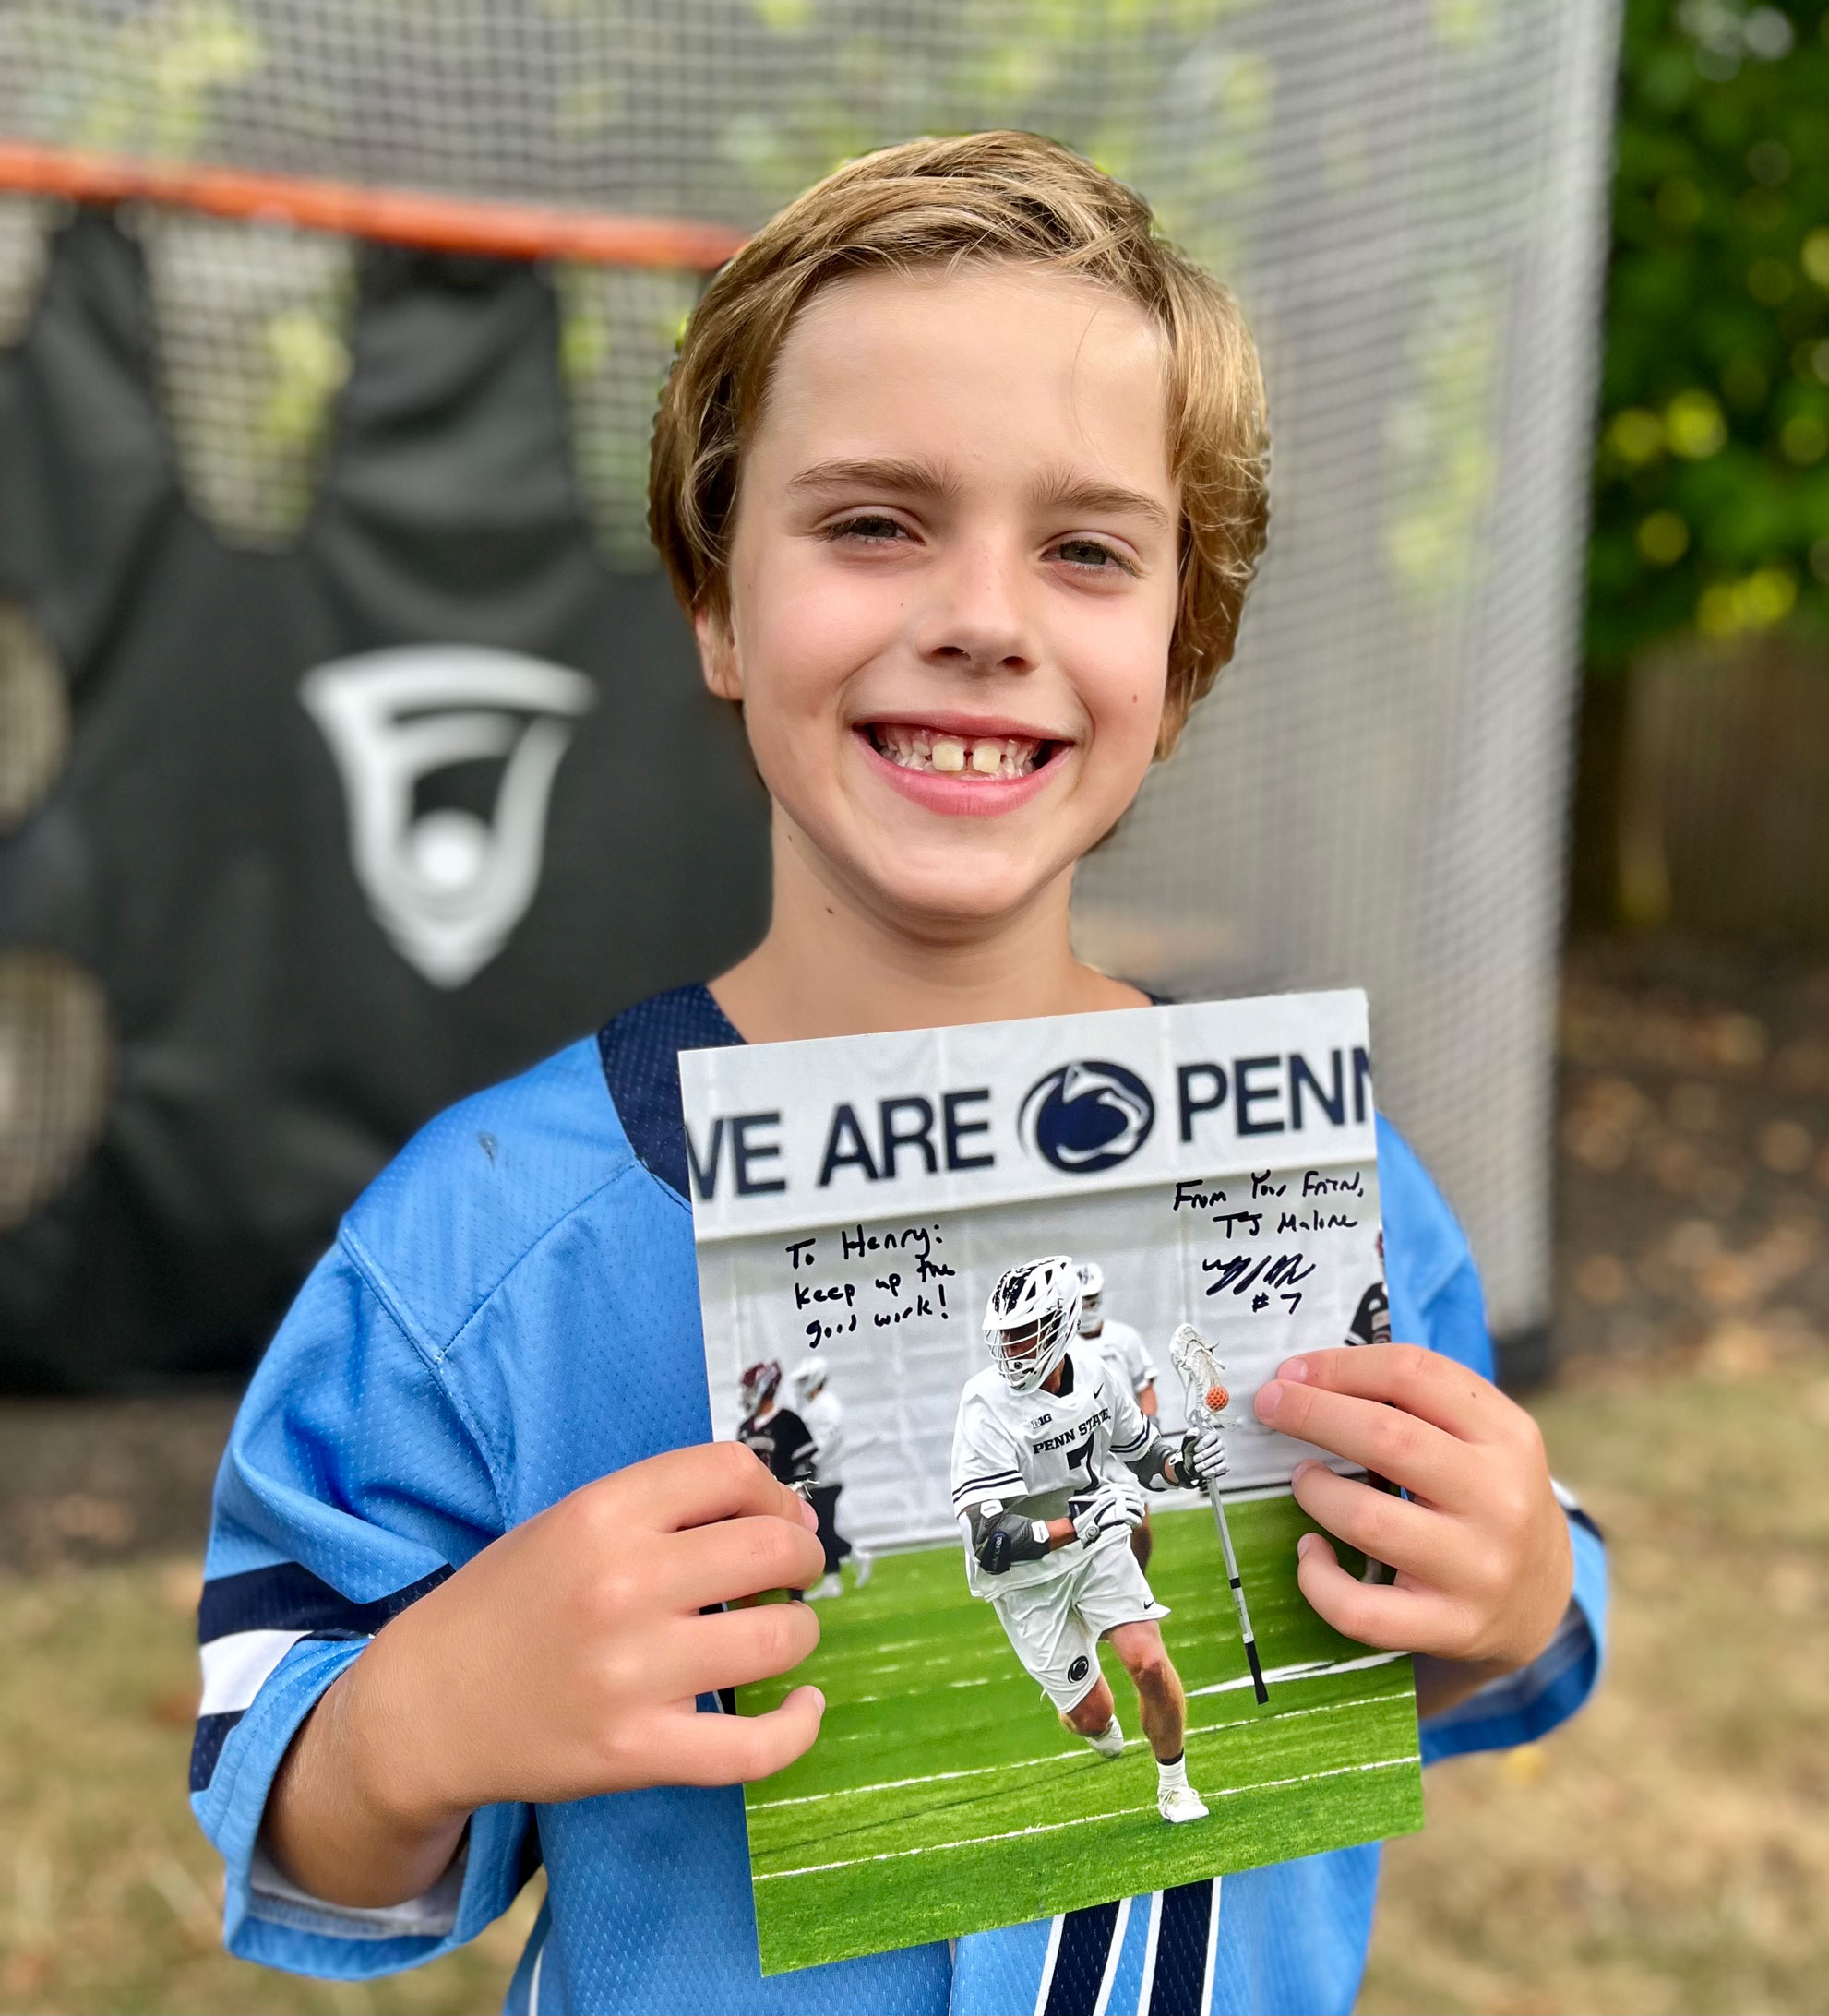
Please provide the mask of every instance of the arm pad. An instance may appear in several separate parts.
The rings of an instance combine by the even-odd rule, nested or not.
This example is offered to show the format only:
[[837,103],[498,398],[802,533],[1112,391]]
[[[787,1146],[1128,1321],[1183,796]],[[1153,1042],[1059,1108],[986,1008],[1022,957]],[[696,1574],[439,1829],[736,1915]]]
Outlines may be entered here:
[[1006,1511],[994,1519],[986,1519],[982,1509],[974,1506],[969,1511],[973,1553],[979,1566],[989,1574],[1001,1574],[1017,1562],[1043,1558],[1051,1551],[1046,1523]]

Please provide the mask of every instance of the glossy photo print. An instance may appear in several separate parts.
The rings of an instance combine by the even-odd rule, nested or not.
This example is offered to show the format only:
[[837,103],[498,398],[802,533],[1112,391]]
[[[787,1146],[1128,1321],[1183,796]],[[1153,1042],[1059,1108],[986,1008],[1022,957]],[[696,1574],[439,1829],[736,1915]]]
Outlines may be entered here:
[[816,1507],[826,1557],[820,1581],[783,1599],[819,1604],[821,1643],[793,1675],[737,1692],[737,1712],[761,1711],[809,1680],[828,1698],[821,1736],[804,1759],[746,1794],[761,1965],[770,1974],[1114,1901],[1415,1829],[1422,1822],[1416,1712],[1409,1659],[1350,1642],[1310,1611],[1296,1583],[1296,1543],[1309,1524],[1288,1491],[1295,1464],[1320,1452],[1259,1426],[1251,1396],[1291,1352],[1388,1338],[1365,999],[1342,992],[681,1054],[713,1434],[740,1439]]

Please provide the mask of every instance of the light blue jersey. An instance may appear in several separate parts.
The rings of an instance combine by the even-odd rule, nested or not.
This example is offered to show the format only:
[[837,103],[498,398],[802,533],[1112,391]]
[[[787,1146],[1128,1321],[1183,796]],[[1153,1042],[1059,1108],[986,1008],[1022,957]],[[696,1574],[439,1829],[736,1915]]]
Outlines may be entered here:
[[[193,1765],[193,1806],[228,1865],[226,1941],[242,1958],[305,1974],[354,1980],[417,1964],[468,1940],[500,1914],[543,1859],[550,1891],[509,1992],[508,2010],[861,2012],[1157,2016],[1350,2010],[1364,1966],[1380,1859],[1376,1846],[1345,1850],[1016,1927],[764,1980],[759,1970],[741,1789],[661,1788],[544,1807],[495,1806],[476,1813],[458,1864],[426,1897],[378,1912],[325,1905],[293,1890],[258,1850],[261,1818],[275,1769],[313,1703],[379,1627],[503,1533],[604,1473],[710,1436],[694,1253],[679,1127],[675,1051],[740,1041],[702,986],[655,998],[517,1080],[462,1103],[428,1126],[358,1201],[299,1296],[250,1386],[220,1473],[200,1622],[205,1683]],[[1412,1151],[1381,1121],[1378,1144],[1393,1332],[1491,1374],[1478,1282],[1463,1235]],[[1589,1521],[1572,1508],[1576,1596],[1559,1639],[1536,1664],[1423,1726],[1424,1759],[1532,1740],[1572,1713],[1595,1685],[1607,1595],[1604,1553]]]

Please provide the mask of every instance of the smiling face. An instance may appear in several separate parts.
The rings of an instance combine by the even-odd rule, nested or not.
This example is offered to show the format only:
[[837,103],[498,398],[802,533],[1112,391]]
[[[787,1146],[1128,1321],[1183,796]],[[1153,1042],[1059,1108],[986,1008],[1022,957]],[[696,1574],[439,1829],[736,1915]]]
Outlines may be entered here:
[[845,280],[818,294],[783,343],[762,414],[744,454],[730,559],[728,613],[699,615],[700,648],[713,691],[741,700],[757,764],[775,803],[777,833],[831,893],[922,936],[994,925],[1056,886],[1131,803],[1154,749],[1177,601],[1178,493],[1168,465],[1162,338],[1142,310],[1106,289],[1043,269],[1004,265]]

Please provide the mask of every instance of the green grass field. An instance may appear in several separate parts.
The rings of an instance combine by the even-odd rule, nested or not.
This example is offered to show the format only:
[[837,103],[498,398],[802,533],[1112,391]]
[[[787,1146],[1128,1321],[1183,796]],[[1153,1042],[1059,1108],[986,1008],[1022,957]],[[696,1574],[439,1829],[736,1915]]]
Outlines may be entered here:
[[1108,1646],[1101,1651],[1130,1744],[1121,1761],[1103,1762],[1066,1731],[1019,1664],[990,1606],[970,1596],[957,1545],[883,1558],[867,1590],[821,1605],[822,1643],[789,1678],[742,1691],[745,1712],[773,1706],[792,1684],[819,1684],[829,1702],[820,1741],[796,1766],[748,1789],[747,1816],[763,1971],[773,1973],[1016,1921],[1419,1828],[1423,1807],[1409,1661],[1381,1659],[1330,1629],[1305,1604],[1295,1582],[1295,1544],[1309,1523],[1288,1496],[1232,1506],[1228,1515],[1272,1699],[1255,1704],[1209,1511],[1158,1513],[1150,1582],[1172,1611],[1164,1636],[1189,1693],[1189,1775],[1213,1810],[1208,1821],[1170,1829],[1156,1816],[1154,1766],[1141,1735],[1135,1693]]

